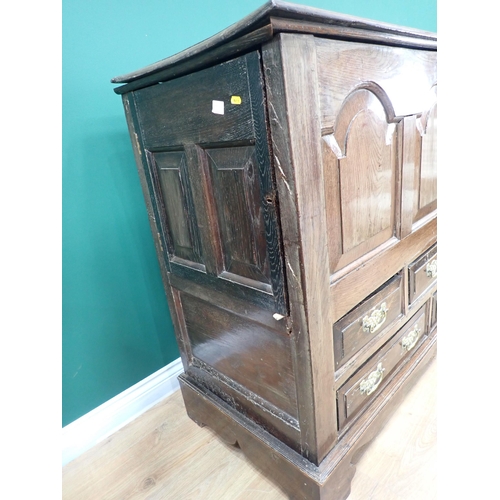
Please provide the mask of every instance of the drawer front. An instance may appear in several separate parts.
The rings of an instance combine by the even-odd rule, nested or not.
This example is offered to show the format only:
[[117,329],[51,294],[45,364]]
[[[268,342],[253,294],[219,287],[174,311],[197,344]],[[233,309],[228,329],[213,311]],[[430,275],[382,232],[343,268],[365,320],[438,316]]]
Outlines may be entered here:
[[437,246],[435,245],[415,261],[409,265],[409,300],[410,304],[420,297],[427,289],[435,284],[437,280]]
[[340,388],[337,395],[339,411],[339,431],[343,428],[346,423],[378,394],[402,360],[409,357],[417,346],[427,334],[426,323],[426,305],[424,305],[398,333],[367,363]]
[[373,338],[382,333],[403,315],[403,296],[402,275],[398,274],[392,278],[360,304],[335,323],[333,328],[335,359],[336,370],[344,364]]

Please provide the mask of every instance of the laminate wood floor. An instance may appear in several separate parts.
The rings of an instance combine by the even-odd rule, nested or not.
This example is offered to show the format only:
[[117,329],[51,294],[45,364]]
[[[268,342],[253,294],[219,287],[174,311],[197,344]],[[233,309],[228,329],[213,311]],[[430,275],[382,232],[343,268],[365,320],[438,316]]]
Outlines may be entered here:
[[[224,444],[210,429],[199,427],[187,417],[180,392],[178,391],[114,434],[64,467],[62,477],[63,500],[148,500],[171,499],[194,500],[278,500],[287,498],[278,487],[260,474],[245,458],[240,450]],[[432,500],[437,498],[437,449],[436,425],[437,361],[434,360],[400,406],[384,429],[370,445],[358,463],[349,500]]]

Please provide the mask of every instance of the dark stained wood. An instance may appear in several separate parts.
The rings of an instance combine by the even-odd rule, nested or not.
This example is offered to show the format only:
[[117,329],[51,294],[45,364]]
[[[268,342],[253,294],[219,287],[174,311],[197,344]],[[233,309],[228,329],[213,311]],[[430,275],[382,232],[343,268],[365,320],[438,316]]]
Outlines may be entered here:
[[262,200],[261,199],[267,246],[271,271],[271,282],[273,294],[275,298],[276,313],[287,316],[288,312],[288,300],[285,282],[283,249],[282,236],[280,228],[278,199],[275,173],[272,167],[271,133],[266,110],[266,93],[262,70],[262,61],[258,58],[248,59],[247,64],[252,113],[256,140],[255,148],[261,186]]
[[335,281],[335,274],[331,281],[330,294],[332,318],[332,324],[345,314],[374,290],[383,284],[387,278],[397,273],[419,256],[422,251],[436,242],[437,238],[437,219],[432,219],[425,225],[404,239],[398,245],[393,245],[366,261],[354,269],[348,274]]
[[191,419],[201,425],[208,425],[229,444],[237,444],[257,468],[283,489],[290,499],[301,500],[346,500],[350,492],[350,485],[356,469],[355,465],[366,449],[366,445],[371,441],[385,424],[436,354],[436,335],[431,335],[428,340],[416,348],[408,363],[395,373],[391,380],[380,392],[362,416],[347,429],[337,447],[332,450],[319,466],[313,464],[275,438],[253,422],[214,396],[211,392],[192,384],[185,376],[181,375],[180,381],[186,408]]
[[156,174],[161,188],[162,198],[166,206],[162,208],[166,216],[165,233],[168,237],[170,254],[188,261],[202,263],[202,252],[198,227],[190,184],[187,177],[186,157],[184,151],[150,153],[150,162],[156,166]]
[[295,381],[292,368],[290,348],[290,337],[271,330],[262,325],[250,321],[246,318],[214,306],[209,303],[182,293],[181,298],[185,324],[191,347],[194,356],[253,392],[260,395],[272,404],[292,415],[296,414],[296,404]]
[[392,122],[396,118],[400,119],[404,116],[421,113],[428,99],[429,90],[437,81],[436,52],[352,42],[315,38],[318,58],[318,79],[321,109],[321,128],[326,129],[333,126],[346,97],[356,89],[366,88],[377,95],[389,115],[387,121]]
[[[146,75],[139,78],[131,76],[124,76],[132,82],[114,89],[115,93],[122,94],[134,91],[161,82],[165,82],[206,68],[214,64],[221,63],[233,58],[239,54],[243,54],[257,47],[261,44],[271,39],[273,35],[273,29],[271,25],[266,25],[235,40],[226,43],[207,52],[202,52],[194,55],[186,59],[177,58],[177,62],[173,60],[172,64],[164,67],[164,62],[162,61],[154,65],[146,71]],[[111,80],[115,83],[120,83],[121,77]]]
[[328,38],[343,40],[348,40],[362,42],[368,42],[377,44],[415,48],[435,50],[437,42],[433,39],[419,39],[418,41],[413,37],[393,33],[368,31],[357,28],[338,25],[326,25],[319,22],[315,22],[300,20],[284,19],[277,17],[271,17],[270,22],[273,29],[274,33],[286,32],[293,33],[306,33]]
[[344,500],[349,493],[357,459],[435,352],[437,328],[437,268],[434,262],[437,237],[437,136],[435,35],[272,1],[233,27],[194,48],[121,78],[124,105],[159,262],[185,371],[181,378],[186,407],[192,419],[211,426],[232,445],[238,443],[246,454],[280,484],[291,498]]
[[240,412],[260,426],[267,432],[300,454],[300,431],[298,422],[296,418],[245,387],[234,380],[215,370],[201,360],[195,358],[184,376],[197,386],[209,388],[211,392],[231,407]]
[[211,171],[212,184],[214,193],[214,202],[218,216],[218,223],[221,233],[222,253],[224,260],[224,269],[229,273],[234,274],[236,279],[238,275],[254,280],[270,284],[270,268],[266,248],[264,219],[262,211],[262,200],[255,149],[253,146],[206,149],[207,156]]
[[[327,298],[328,288],[328,259],[325,239],[317,227],[324,227],[325,216],[320,143],[314,143],[314,137],[319,137],[320,131],[317,119],[318,101],[315,86],[310,84],[316,77],[314,42],[312,36],[306,39],[287,34],[279,37],[279,43],[265,47],[263,55],[269,103],[270,122],[273,141],[273,150],[280,203],[286,216],[282,218],[282,227],[287,263],[286,267],[291,321],[299,335],[294,336],[296,343],[296,363],[299,398],[303,403],[299,407],[303,452],[312,462],[319,463],[333,445],[336,439],[335,430],[330,424],[335,413],[335,403],[329,380],[333,371],[333,343],[328,319],[329,314]],[[303,310],[306,299],[308,306],[307,311]],[[287,120],[287,116],[295,116],[294,120]]]
[[[190,188],[193,194],[193,205],[198,223],[198,229],[201,242],[204,266],[201,270],[206,272],[213,279],[220,275],[223,271],[223,261],[221,245],[219,238],[213,236],[219,234],[219,227],[215,208],[211,202],[211,188],[209,169],[206,155],[200,146],[188,142],[183,145],[183,149],[185,153],[187,166],[187,175],[189,179]],[[178,264],[185,267],[190,273],[190,268],[196,269],[192,265],[188,267],[185,262],[178,262],[175,258],[171,258],[172,264],[171,268],[174,273],[179,269]],[[191,273],[197,275],[201,273]]]
[[[216,144],[235,143],[243,141],[252,142],[255,136],[252,117],[247,75],[246,58],[240,58],[168,82],[134,92],[142,134],[146,148],[152,151],[172,147],[177,148],[185,143],[204,144]],[[213,113],[213,101],[224,102],[223,114]],[[241,97],[241,104],[231,104],[232,95]]]
[[400,332],[399,332],[372,358],[338,391],[337,399],[338,401],[339,429],[343,429],[349,421],[352,421],[353,417],[378,394],[389,381],[395,369],[403,360],[407,360],[409,356],[415,352],[416,346],[424,340],[427,335],[426,312],[427,305],[419,310]]
[[337,322],[333,327],[335,359],[335,368],[337,369],[347,361],[375,336],[380,335],[398,319],[404,314],[403,305],[403,283],[402,272],[392,278],[379,289],[374,292],[364,301]]
[[[334,379],[334,385],[337,389],[343,385],[349,379],[365,364],[366,360],[370,358],[374,355],[399,331],[404,328],[409,318],[418,310],[431,299],[433,293],[435,292],[436,287],[430,289],[420,296],[414,303],[412,309],[407,311],[405,315],[396,320],[382,332],[371,339],[356,353],[348,360],[335,372]],[[406,276],[407,272],[402,274]],[[405,292],[403,295],[406,296]]]

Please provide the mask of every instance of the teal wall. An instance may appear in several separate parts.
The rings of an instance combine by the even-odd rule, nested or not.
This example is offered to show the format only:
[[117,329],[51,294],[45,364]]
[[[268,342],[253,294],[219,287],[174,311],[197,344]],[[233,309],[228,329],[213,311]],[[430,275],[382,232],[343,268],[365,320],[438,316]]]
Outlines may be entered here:
[[[135,70],[180,51],[218,32],[259,7],[264,1],[252,0],[193,0],[186,2],[166,0],[63,0],[63,302],[63,427],[164,366],[179,356],[153,245],[120,97],[112,92],[111,77]],[[301,3],[321,8],[436,32],[436,0],[314,0]]]

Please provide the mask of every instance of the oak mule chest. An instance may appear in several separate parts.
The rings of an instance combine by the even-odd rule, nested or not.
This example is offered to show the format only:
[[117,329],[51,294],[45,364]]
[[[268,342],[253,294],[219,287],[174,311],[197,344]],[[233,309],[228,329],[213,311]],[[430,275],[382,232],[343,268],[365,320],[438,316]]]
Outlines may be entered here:
[[187,50],[138,71],[112,80],[122,97],[164,283],[185,372],[179,378],[188,415],[201,425],[208,425],[229,443],[238,444],[249,459],[294,499],[347,499],[357,459],[364,446],[376,435],[436,351],[437,313],[436,65],[437,43],[435,34],[342,15],[274,0],[219,34]]

